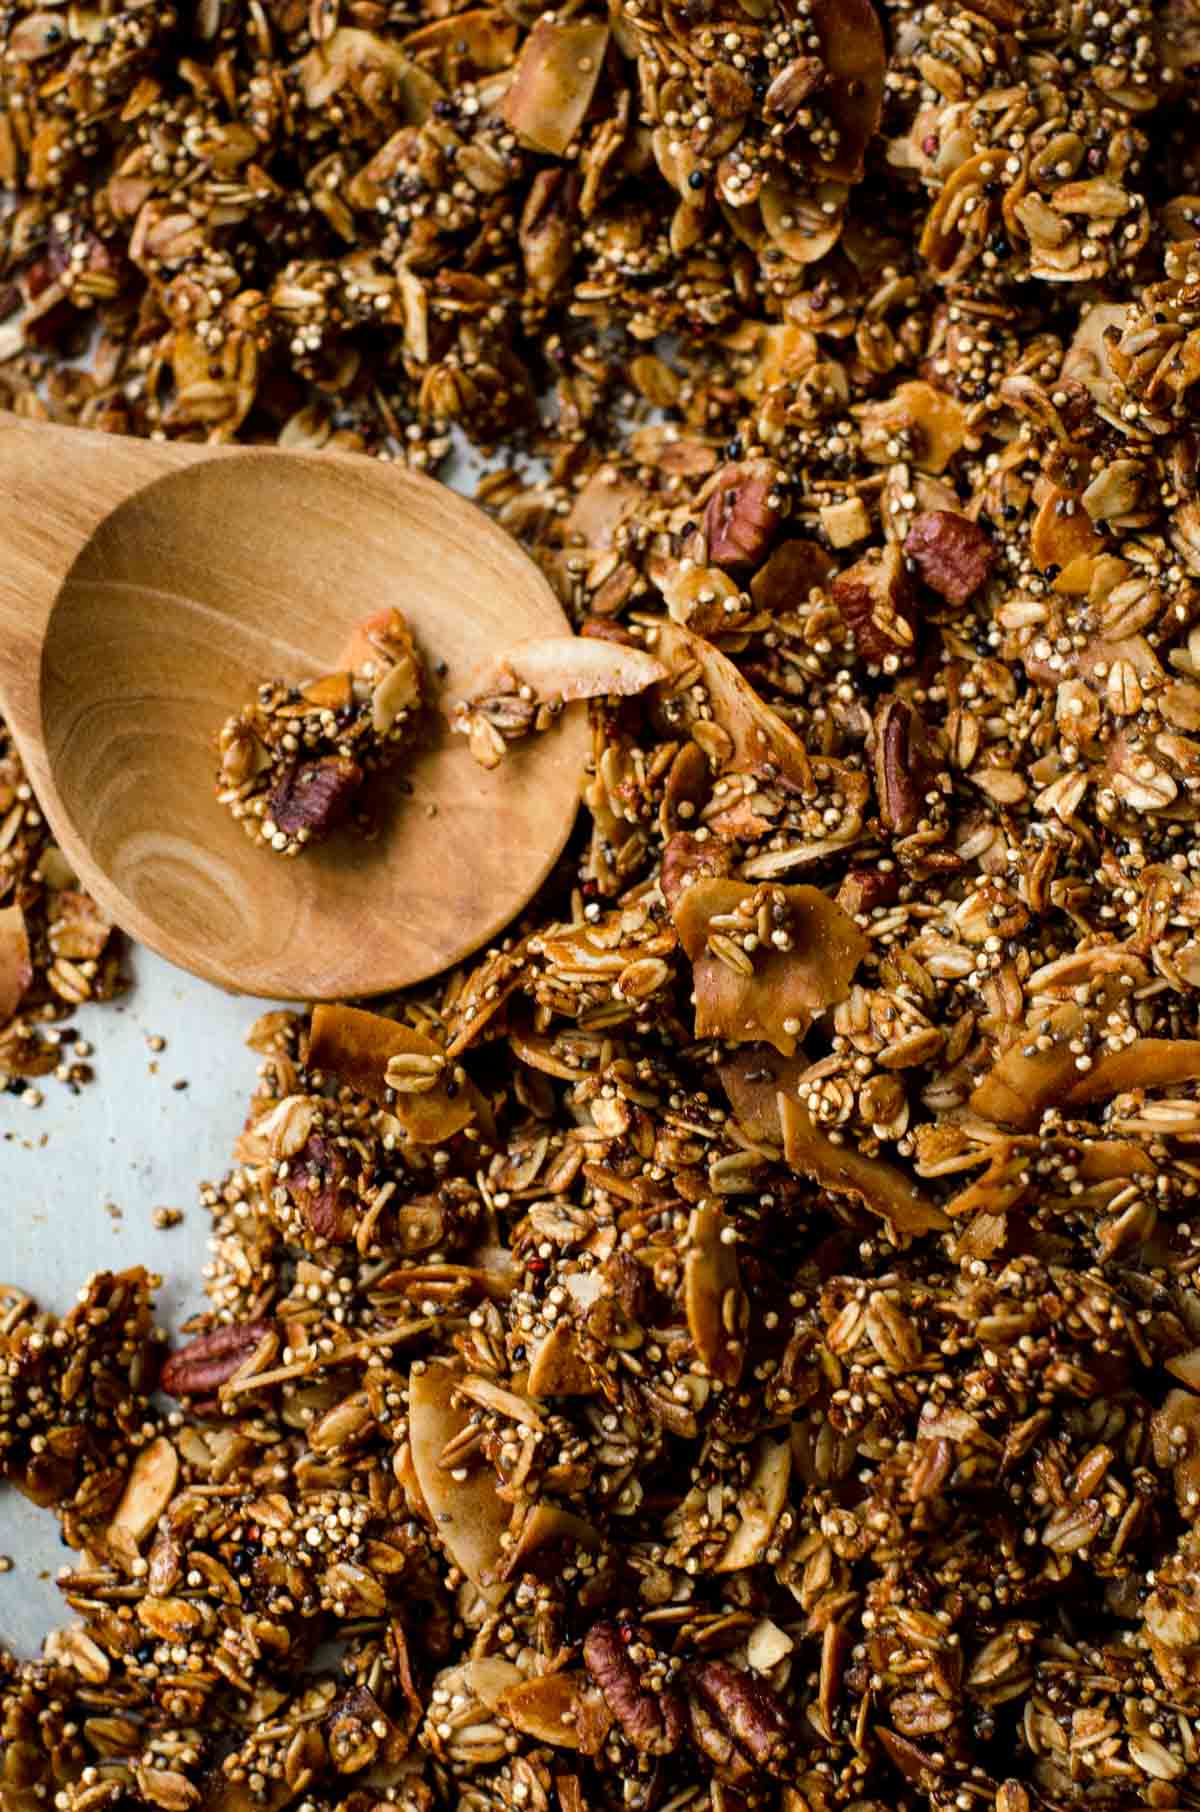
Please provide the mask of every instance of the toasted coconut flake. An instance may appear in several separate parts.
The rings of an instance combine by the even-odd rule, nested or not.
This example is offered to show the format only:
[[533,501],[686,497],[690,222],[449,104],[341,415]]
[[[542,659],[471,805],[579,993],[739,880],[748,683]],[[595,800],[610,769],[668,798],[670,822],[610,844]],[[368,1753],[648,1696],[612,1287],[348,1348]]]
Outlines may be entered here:
[[466,1479],[456,1479],[440,1462],[445,1449],[469,1424],[470,1408],[454,1401],[464,1374],[458,1366],[432,1360],[411,1374],[409,1422],[412,1457],[417,1479],[440,1541],[451,1558],[491,1604],[499,1602],[506,1590],[499,1573],[505,1556],[501,1536],[508,1531],[512,1508],[499,1497],[494,1473],[486,1465],[470,1471]]
[[502,108],[507,125],[531,148],[558,156],[565,152],[587,113],[603,66],[609,35],[607,24],[586,20],[562,22],[543,17],[535,24],[524,44],[513,81]]
[[1000,1141],[993,1150],[983,1173],[946,1203],[946,1212],[955,1220],[970,1215],[1001,1216],[1024,1199],[1031,1188],[1030,1164],[1031,1152],[1028,1142],[1011,1139]]
[[642,649],[622,643],[585,637],[563,636],[530,639],[511,648],[482,683],[472,688],[472,697],[486,696],[490,685],[507,668],[521,686],[528,686],[536,703],[557,703],[611,696],[634,696],[667,677],[665,665]]
[[337,28],[327,39],[315,45],[299,65],[302,95],[309,108],[320,109],[327,105],[352,75],[377,84],[391,96],[396,115],[408,125],[419,125],[428,118],[431,108],[442,92],[438,83],[391,42],[373,32],[346,26]]
[[[316,1006],[311,1023],[307,1060],[310,1069],[330,1072],[378,1104],[386,1103],[389,1091],[386,1076],[389,1063],[397,1057],[422,1059],[444,1066],[443,1049],[423,1034],[383,1016],[335,1003]],[[414,1144],[441,1144],[475,1121],[488,1125],[491,1117],[483,1098],[466,1077],[456,1084],[453,1096],[447,1090],[453,1072],[445,1070],[445,1079],[419,1093],[397,1093],[390,1109]]]
[[1046,1107],[1064,1101],[1079,1075],[1069,1043],[1084,1023],[1082,1011],[1069,1002],[1046,1016],[1046,1035],[1054,1040],[1050,1049],[1027,1051],[1028,1034],[1021,1033],[999,1057],[969,1097],[972,1111],[992,1122],[1022,1130],[1037,1126]]
[[[694,972],[697,1037],[719,1036],[734,1044],[766,1040],[784,1055],[791,1055],[815,1018],[846,996],[855,970],[870,948],[851,918],[831,897],[812,886],[754,885],[730,879],[700,877],[678,895],[673,906],[673,920]],[[776,948],[769,937],[749,953],[744,950],[745,937],[756,938],[764,915],[778,925],[778,935],[789,939],[789,948]],[[738,956],[741,967],[731,966],[731,956]],[[720,954],[732,942],[731,955]]]
[[33,979],[33,971],[29,941],[23,912],[20,906],[14,903],[0,911],[0,1025],[4,1025],[17,1011]]
[[566,1556],[577,1549],[593,1552],[603,1544],[600,1534],[590,1522],[554,1504],[542,1502],[535,1505],[526,1516],[518,1539],[509,1551],[504,1566],[504,1577],[518,1576],[525,1571],[536,1570],[531,1564],[534,1556],[540,1556],[541,1572],[552,1571],[555,1564],[562,1564]]
[[785,1155],[790,1165],[833,1193],[855,1197],[871,1212],[887,1220],[901,1233],[919,1235],[948,1227],[948,1218],[939,1208],[921,1195],[901,1169],[880,1159],[864,1156],[846,1145],[837,1145],[820,1130],[798,1100],[780,1091],[778,1101]]
[[581,1742],[578,1722],[582,1701],[588,1686],[587,1676],[581,1672],[565,1671],[528,1680],[505,1691],[497,1701],[496,1710],[523,1733],[555,1747],[577,1749]]
[[1078,496],[1050,485],[1031,528],[1030,549],[1034,560],[1043,573],[1058,569],[1054,574],[1055,589],[1073,593],[1087,593],[1091,579],[1091,563],[1104,547],[1102,539]]
[[838,181],[855,182],[862,176],[864,153],[879,124],[883,106],[886,48],[881,23],[870,0],[814,0],[810,16],[819,42],[824,74],[820,89],[820,104],[837,126],[837,142],[832,156],[814,160],[814,167]]
[[768,1148],[782,1146],[782,1129],[778,1101],[780,1092],[793,1093],[806,1065],[804,1058],[784,1058],[767,1049],[736,1053],[718,1067],[718,1073],[738,1125],[751,1141]]
[[685,1303],[689,1332],[707,1372],[729,1385],[737,1384],[745,1357],[744,1309],[733,1230],[718,1209],[703,1204],[694,1209],[689,1221],[687,1254],[685,1264]]
[[1106,1053],[1096,1060],[1092,1069],[1082,1076],[1074,1069],[1074,1080],[1066,1095],[1067,1104],[1074,1106],[1105,1100],[1129,1090],[1147,1090],[1175,1085],[1200,1078],[1200,1041],[1141,1038],[1119,1051]]
[[531,1395],[541,1397],[590,1394],[595,1387],[593,1370],[582,1357],[575,1333],[567,1323],[559,1321],[531,1352],[527,1384]]

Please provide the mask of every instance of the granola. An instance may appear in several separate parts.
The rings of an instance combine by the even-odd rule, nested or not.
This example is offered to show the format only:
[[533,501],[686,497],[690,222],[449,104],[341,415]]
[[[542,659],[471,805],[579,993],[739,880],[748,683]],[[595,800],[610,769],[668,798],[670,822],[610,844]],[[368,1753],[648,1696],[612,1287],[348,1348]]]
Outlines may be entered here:
[[[261,1072],[228,1177],[203,1193],[215,1228],[205,1310],[165,1355],[144,1272],[95,1279],[62,1323],[12,1289],[0,1302],[0,1466],[58,1517],[75,1562],[59,1583],[73,1619],[33,1660],[3,1662],[0,1805],[377,1812],[746,1812],[1065,1812],[1200,1808],[1200,855],[1194,846],[1200,771],[1200,214],[1194,149],[1200,26],[1189,0],[1114,9],[1062,0],[755,0],[452,9],[412,0],[203,0],[188,11],[101,0],[93,8],[17,5],[1,22],[5,397],[17,411],[119,432],[357,450],[436,467],[457,429],[496,452],[479,498],[537,559],[579,636],[539,665],[517,650],[464,701],[461,724],[485,760],[587,697],[593,738],[577,838],[519,924],[459,971],[368,1014],[348,1005],[264,1016],[251,1035]],[[10,993],[40,957],[13,919],[0,926]]]
[[425,671],[402,613],[392,608],[372,618],[356,633],[347,668],[299,685],[267,680],[258,685],[252,702],[225,722],[218,739],[217,799],[255,842],[279,855],[296,856],[352,817],[369,776],[385,767],[391,770],[419,735]]
[[45,822],[7,728],[0,721],[0,1089],[38,1106],[42,1097],[37,1083],[51,1076],[74,1090],[92,1079],[91,1045],[66,1023],[84,1001],[111,999],[123,989],[120,944],[106,915],[83,889]]

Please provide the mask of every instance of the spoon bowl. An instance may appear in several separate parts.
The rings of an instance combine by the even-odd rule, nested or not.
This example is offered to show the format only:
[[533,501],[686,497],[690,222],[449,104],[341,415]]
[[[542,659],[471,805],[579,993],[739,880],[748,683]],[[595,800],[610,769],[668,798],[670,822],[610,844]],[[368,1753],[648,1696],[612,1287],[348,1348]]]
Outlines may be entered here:
[[[443,486],[395,465],[353,457],[170,446],[14,423],[0,432],[0,467],[11,470],[8,566],[0,580],[0,697],[49,825],[82,882],[123,929],[179,964],[227,988],[278,998],[331,999],[393,991],[441,971],[503,931],[550,871],[574,823],[588,742],[585,712],[570,707],[550,732],[515,748],[496,771],[481,770],[441,716],[481,665],[525,637],[570,633],[562,611],[543,575],[499,527]],[[306,679],[333,669],[355,623],[392,605],[407,617],[435,691],[426,741],[397,777],[377,777],[370,839],[345,828],[293,861],[258,848],[215,800],[216,732],[262,678]]]

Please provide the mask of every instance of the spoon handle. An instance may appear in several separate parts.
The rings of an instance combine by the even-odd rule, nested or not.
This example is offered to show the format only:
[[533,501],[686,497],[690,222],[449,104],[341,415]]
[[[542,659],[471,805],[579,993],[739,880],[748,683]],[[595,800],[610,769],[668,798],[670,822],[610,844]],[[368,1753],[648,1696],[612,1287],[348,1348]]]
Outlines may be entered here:
[[59,591],[74,562],[100,523],[121,501],[161,475],[216,452],[212,448],[153,442],[27,420],[0,412],[0,580],[0,700],[19,732],[37,734],[40,657],[49,618]]

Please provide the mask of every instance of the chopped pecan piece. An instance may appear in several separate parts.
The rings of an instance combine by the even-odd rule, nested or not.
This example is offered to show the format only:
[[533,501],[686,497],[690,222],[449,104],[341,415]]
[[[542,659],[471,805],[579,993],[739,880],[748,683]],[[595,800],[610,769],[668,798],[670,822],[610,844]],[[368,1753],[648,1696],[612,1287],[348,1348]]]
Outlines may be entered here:
[[266,815],[279,831],[292,838],[305,831],[310,841],[326,834],[345,819],[363,780],[363,773],[358,764],[344,757],[331,756],[315,761],[296,761],[284,770],[268,798]]
[[899,548],[890,543],[885,549],[873,549],[831,581],[832,598],[845,623],[853,630],[859,653],[871,664],[881,664],[890,657],[897,666],[911,663],[915,656],[917,617],[917,603]]
[[352,1193],[345,1193],[342,1186],[351,1173],[351,1163],[342,1147],[315,1132],[307,1140],[299,1154],[289,1161],[285,1189],[306,1225],[317,1238],[338,1242],[351,1238],[356,1219]]
[[825,65],[819,57],[803,56],[793,59],[776,75],[767,90],[763,103],[765,113],[789,120],[810,96],[821,87],[826,78]]
[[657,1653],[647,1632],[639,1626],[605,1619],[591,1627],[583,1643],[583,1658],[612,1715],[631,1744],[642,1754],[667,1755],[677,1749],[685,1729],[684,1701],[676,1688],[669,1683],[665,1658]]
[[862,866],[850,869],[843,880],[836,896],[837,903],[852,916],[869,913],[880,907],[894,904],[899,895],[900,875],[896,870]]
[[957,606],[965,604],[984,584],[995,562],[995,551],[988,536],[978,523],[951,510],[931,510],[919,514],[914,520],[905,542],[905,553],[913,561],[926,584],[949,603]]
[[766,460],[724,466],[718,474],[705,511],[704,528],[710,564],[723,567],[757,566],[764,558],[778,530],[781,514],[778,488],[782,480],[778,469]]
[[894,697],[884,700],[876,714],[874,725],[874,754],[876,786],[881,822],[887,830],[898,836],[910,835],[927,811],[925,796],[931,775],[931,768],[925,748],[924,730],[918,715],[907,702]]
[[693,1737],[704,1754],[733,1779],[745,1778],[757,1770],[780,1774],[792,1749],[792,1733],[789,1718],[773,1690],[762,1680],[723,1661],[711,1661],[698,1666],[691,1674],[689,1704]]

